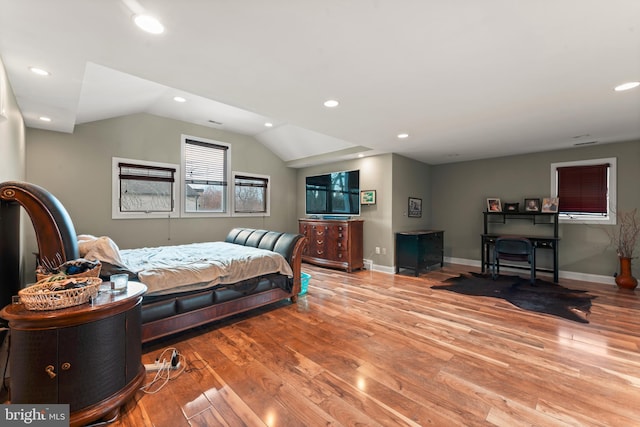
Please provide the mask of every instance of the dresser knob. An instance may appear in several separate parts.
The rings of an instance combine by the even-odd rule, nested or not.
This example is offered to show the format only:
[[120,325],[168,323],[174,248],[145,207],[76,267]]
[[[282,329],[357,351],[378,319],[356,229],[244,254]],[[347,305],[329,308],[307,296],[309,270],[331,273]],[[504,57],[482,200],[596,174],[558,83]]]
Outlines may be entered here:
[[61,369],[67,371],[65,370],[69,370],[71,368],[71,364],[68,362],[66,362],[61,365]]
[[52,365],[48,365],[45,369],[45,371],[50,377],[52,379],[56,377],[56,374],[54,370],[55,369]]

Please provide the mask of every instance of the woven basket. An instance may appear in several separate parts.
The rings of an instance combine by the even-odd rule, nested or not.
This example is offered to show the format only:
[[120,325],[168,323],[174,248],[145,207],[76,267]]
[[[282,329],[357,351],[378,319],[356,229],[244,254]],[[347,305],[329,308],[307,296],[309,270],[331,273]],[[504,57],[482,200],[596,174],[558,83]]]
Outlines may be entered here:
[[[67,275],[64,277],[71,278],[80,278],[99,277],[101,270],[101,264],[99,264],[92,269],[88,270],[84,272],[72,275]],[[48,279],[54,276],[60,276],[60,273],[56,274],[48,274],[36,273],[36,278],[38,282]]]
[[[65,308],[85,303],[96,297],[102,280],[98,277],[80,278],[71,278],[67,276],[60,279],[47,278],[19,291],[20,302],[29,310],[53,310]],[[71,279],[75,283],[86,283],[86,286],[63,290],[52,290],[58,285]]]

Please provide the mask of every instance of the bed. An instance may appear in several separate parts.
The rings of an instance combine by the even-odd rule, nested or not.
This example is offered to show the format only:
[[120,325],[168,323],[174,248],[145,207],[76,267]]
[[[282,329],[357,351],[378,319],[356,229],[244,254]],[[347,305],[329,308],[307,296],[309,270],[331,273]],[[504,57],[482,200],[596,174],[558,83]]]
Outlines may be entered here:
[[4,210],[17,203],[26,210],[33,224],[38,244],[38,254],[41,260],[54,260],[59,263],[78,258],[99,259],[102,264],[101,278],[108,280],[109,275],[115,273],[127,273],[131,280],[139,280],[149,287],[142,301],[142,343],[147,342],[256,308],[287,299],[295,303],[300,292],[301,278],[301,256],[305,241],[304,235],[246,228],[233,228],[222,242],[205,242],[186,245],[120,250],[112,240],[105,236],[76,235],[70,216],[60,202],[44,188],[29,183],[13,181],[0,184],[0,197]]

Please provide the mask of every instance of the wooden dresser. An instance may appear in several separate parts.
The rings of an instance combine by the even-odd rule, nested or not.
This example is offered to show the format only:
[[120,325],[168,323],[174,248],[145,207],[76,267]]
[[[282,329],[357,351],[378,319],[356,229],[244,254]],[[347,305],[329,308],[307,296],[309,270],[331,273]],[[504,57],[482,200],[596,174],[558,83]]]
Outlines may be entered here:
[[315,219],[299,219],[299,233],[307,237],[307,246],[303,252],[302,261],[322,266],[343,269],[349,272],[363,268],[363,220],[337,220]]

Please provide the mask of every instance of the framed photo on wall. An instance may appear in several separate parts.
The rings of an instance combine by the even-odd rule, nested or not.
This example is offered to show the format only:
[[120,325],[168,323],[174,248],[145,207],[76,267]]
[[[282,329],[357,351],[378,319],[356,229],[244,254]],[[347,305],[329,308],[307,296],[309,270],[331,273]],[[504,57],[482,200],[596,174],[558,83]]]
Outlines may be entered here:
[[490,212],[502,212],[501,202],[499,198],[487,198],[487,211]]
[[415,218],[420,218],[422,215],[422,199],[418,198],[409,197],[408,202],[408,217]]
[[360,192],[360,201],[361,205],[372,205],[376,204],[376,190],[365,190]]

